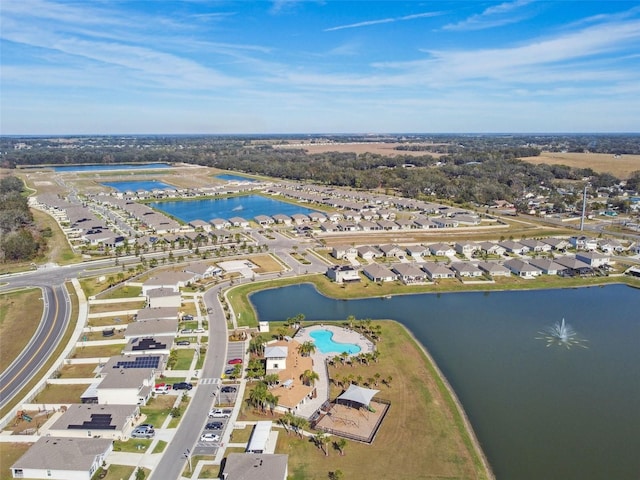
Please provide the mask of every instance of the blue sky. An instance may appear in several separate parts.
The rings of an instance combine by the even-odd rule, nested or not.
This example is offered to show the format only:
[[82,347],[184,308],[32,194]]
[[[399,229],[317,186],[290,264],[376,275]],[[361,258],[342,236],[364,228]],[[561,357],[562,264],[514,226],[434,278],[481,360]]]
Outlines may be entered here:
[[80,0],[76,1],[2,0],[0,11],[1,82],[0,134],[236,133],[561,132],[639,132],[640,123],[640,2],[515,0],[503,2],[465,1],[244,1]]

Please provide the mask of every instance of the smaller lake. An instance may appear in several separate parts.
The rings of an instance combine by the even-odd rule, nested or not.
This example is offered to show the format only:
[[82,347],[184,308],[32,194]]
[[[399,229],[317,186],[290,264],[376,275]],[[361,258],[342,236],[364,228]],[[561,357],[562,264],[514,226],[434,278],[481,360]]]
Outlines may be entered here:
[[216,175],[214,178],[221,180],[223,180],[229,182],[249,182],[254,183],[259,181],[256,180],[251,178],[238,175],[228,174],[223,174],[221,175]]
[[309,214],[315,210],[257,195],[243,195],[245,196],[230,197],[217,199],[185,200],[165,202],[154,202],[149,204],[151,207],[169,214],[185,222],[190,222],[198,219],[206,221],[216,218],[228,219],[234,217],[241,217],[249,221],[259,215],[266,215],[271,216],[277,214],[291,215],[296,214]]
[[58,172],[71,172],[94,171],[126,170],[138,170],[161,169],[169,168],[172,166],[167,163],[149,163],[147,164],[104,164],[82,165],[74,165],[54,166],[53,169]]
[[135,191],[150,191],[155,189],[168,190],[166,189],[176,190],[176,188],[163,182],[155,180],[148,180],[144,181],[124,181],[106,182],[102,182],[102,185],[114,188],[120,192]]

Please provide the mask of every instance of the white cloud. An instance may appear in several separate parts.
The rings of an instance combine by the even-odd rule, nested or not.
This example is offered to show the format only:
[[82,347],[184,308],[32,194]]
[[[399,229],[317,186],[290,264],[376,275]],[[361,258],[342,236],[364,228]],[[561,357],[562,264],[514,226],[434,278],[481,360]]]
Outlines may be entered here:
[[426,18],[438,16],[443,14],[443,12],[426,12],[398,17],[390,17],[382,19],[373,20],[338,26],[327,28],[322,31],[328,32],[347,29],[364,27],[381,24],[413,20],[421,18]]
[[521,13],[511,17],[512,12],[532,2],[532,0],[517,0],[513,2],[507,2],[485,9],[482,13],[474,15],[458,23],[445,25],[442,29],[447,30],[479,30],[497,27],[517,22],[525,18]]

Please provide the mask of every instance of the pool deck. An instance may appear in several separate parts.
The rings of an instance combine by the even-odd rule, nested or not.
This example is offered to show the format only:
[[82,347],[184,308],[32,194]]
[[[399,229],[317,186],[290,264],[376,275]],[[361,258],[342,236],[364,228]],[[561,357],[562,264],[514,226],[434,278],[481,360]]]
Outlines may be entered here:
[[[325,366],[325,359],[339,355],[334,352],[323,354],[316,348],[316,352],[311,355],[314,371],[318,373],[319,377],[315,384],[317,396],[313,400],[308,401],[297,410],[296,415],[304,417],[308,419],[329,399],[329,380]],[[297,342],[302,343],[306,341],[315,341],[310,335],[311,332],[319,330],[330,330],[333,334],[332,340],[337,343],[344,343],[355,344],[359,346],[361,350],[358,354],[372,352],[376,349],[371,341],[359,333],[352,330],[335,325],[322,324],[302,328],[297,332],[294,338]]]

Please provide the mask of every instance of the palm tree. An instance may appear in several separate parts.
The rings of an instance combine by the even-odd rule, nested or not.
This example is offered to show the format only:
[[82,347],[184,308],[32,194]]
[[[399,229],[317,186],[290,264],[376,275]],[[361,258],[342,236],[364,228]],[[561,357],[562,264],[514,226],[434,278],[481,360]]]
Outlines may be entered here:
[[320,378],[318,373],[312,370],[308,369],[302,373],[300,377],[302,381],[305,385],[312,386],[314,385],[316,381]]
[[330,441],[324,432],[318,432],[314,437],[314,441],[319,448],[324,452],[327,457],[328,455],[328,449],[325,448],[325,445]]
[[377,386],[379,381],[381,377],[381,374],[378,372],[374,374],[374,385]]
[[301,355],[307,357],[305,356],[309,356],[314,353],[315,353],[316,349],[315,343],[311,341],[306,341],[299,345],[298,350]]
[[259,408],[264,411],[267,401],[267,397],[269,394],[266,384],[262,383],[258,383],[251,391],[248,398],[248,403],[255,408]]
[[344,448],[346,447],[347,443],[346,439],[342,438],[340,438],[334,442],[334,446],[339,450],[341,456],[344,456]]
[[272,373],[274,374],[269,374],[264,376],[263,381],[266,382],[268,387],[269,387],[279,382],[279,378],[278,374]]
[[293,426],[295,419],[294,415],[290,412],[288,410],[279,420],[279,421],[284,427],[289,436],[290,432],[289,426]]

